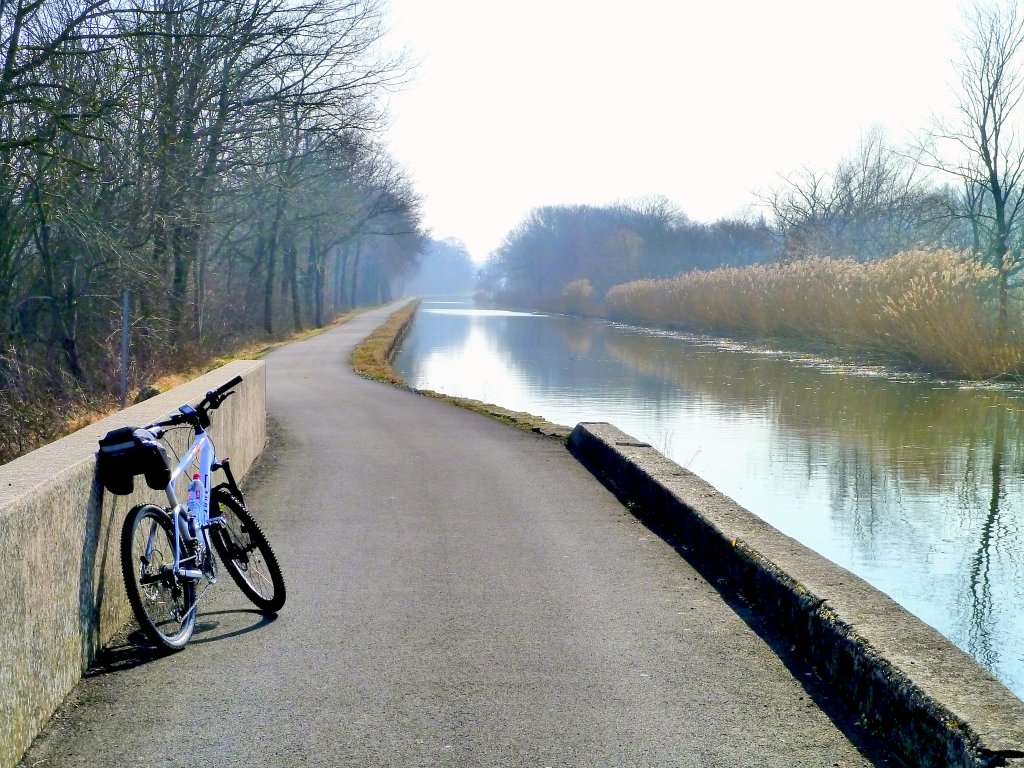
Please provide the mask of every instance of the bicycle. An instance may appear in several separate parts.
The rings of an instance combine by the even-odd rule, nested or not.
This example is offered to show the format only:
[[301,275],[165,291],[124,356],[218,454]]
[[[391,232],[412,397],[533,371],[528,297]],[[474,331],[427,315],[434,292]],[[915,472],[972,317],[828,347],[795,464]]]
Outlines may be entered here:
[[[198,406],[182,405],[166,419],[141,427],[125,427],[112,431],[99,441],[98,473],[105,489],[123,496],[132,492],[136,475],[143,475],[151,488],[166,492],[168,507],[146,503],[132,508],[124,520],[121,535],[121,564],[129,603],[145,636],[160,648],[175,652],[184,648],[194,631],[199,602],[219,576],[213,549],[243,594],[264,614],[276,614],[284,605],[286,593],[280,566],[267,538],[247,508],[227,458],[218,462],[208,430],[211,424],[210,413],[218,408],[242,379],[238,376],[217,389],[209,391]],[[161,440],[168,430],[187,427],[194,431],[191,445],[176,464]],[[174,484],[195,462],[197,466],[190,485],[187,506],[179,503]],[[227,480],[211,488],[211,473],[222,470]]]

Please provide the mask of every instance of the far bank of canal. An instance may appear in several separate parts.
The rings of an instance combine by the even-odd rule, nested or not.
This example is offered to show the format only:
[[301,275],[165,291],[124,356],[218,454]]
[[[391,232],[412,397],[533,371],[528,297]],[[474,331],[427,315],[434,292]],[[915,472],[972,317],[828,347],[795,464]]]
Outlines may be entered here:
[[1024,698],[1024,448],[1024,389],[980,387],[902,377],[884,371],[856,369],[679,335],[575,318],[479,309],[466,301],[424,301],[394,365],[412,386],[490,402],[570,426],[580,421],[607,421],[648,442],[784,532],[869,581],[957,643]]

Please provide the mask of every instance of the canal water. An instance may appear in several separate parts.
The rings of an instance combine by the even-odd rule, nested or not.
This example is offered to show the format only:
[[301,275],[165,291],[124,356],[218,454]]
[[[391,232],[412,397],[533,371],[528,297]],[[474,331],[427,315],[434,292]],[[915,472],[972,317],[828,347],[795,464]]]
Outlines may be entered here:
[[424,301],[397,358],[396,367],[410,385],[494,403],[570,426],[582,421],[609,421],[690,469],[777,528],[867,580],[957,643],[1018,694],[1024,698],[1024,450],[1024,390],[928,380],[870,368],[859,368],[708,339],[582,319],[476,308],[470,301]]

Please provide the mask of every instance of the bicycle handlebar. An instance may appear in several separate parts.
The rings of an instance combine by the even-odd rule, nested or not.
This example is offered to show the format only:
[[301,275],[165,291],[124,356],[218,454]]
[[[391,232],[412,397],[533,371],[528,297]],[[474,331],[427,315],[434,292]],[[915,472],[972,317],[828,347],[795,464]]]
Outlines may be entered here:
[[208,392],[204,401],[213,399],[214,398],[224,399],[230,394],[229,390],[233,387],[242,382],[243,378],[239,375],[236,375],[235,377],[215,390],[210,391]]
[[166,419],[157,421],[147,425],[145,429],[175,426],[187,423],[198,429],[204,429],[210,426],[209,412],[219,408],[223,401],[233,393],[232,388],[242,382],[242,376],[237,376],[214,390],[208,391],[202,401],[195,407],[185,404],[179,407],[178,412],[172,414]]

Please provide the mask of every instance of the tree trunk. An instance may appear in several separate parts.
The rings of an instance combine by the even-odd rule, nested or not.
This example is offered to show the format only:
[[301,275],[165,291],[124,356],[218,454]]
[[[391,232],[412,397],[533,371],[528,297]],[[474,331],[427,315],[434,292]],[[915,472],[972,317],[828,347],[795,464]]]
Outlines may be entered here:
[[348,267],[348,243],[339,245],[336,254],[334,277],[334,305],[337,310],[345,310],[349,308],[347,304],[346,282]]
[[264,294],[264,305],[263,320],[264,332],[269,336],[273,336],[273,299],[276,259],[276,226],[272,226],[272,230],[268,238],[264,251],[266,262],[266,276]]
[[200,247],[196,250],[195,267],[192,271],[193,275],[193,293],[194,297],[193,316],[197,345],[201,348],[203,343],[204,298],[205,290],[206,257],[204,248]]
[[[50,225],[47,223],[45,211],[38,197],[38,188],[36,198],[39,220],[35,239],[42,265],[51,322],[52,339],[63,351],[68,370],[75,380],[82,384],[86,383],[86,375],[81,366],[79,350],[76,335],[70,332],[64,314],[57,286],[56,266],[52,249]],[[67,298],[72,311],[74,311],[74,287],[69,285],[64,294]]]
[[357,305],[357,293],[360,277],[360,267],[361,243],[358,239],[355,244],[355,248],[352,261],[349,290],[349,295],[348,308],[355,308]]
[[185,226],[179,225],[172,229],[172,252],[173,268],[169,312],[172,339],[179,345],[185,338],[185,329],[186,307],[188,296],[188,285],[191,268],[191,262],[188,251],[188,237]]
[[1001,346],[1006,343],[1009,325],[1008,304],[1009,294],[1008,290],[1009,268],[1009,229],[1006,222],[1005,209],[1006,200],[1002,198],[1001,187],[993,180],[993,188],[995,215],[995,225],[996,229],[993,241],[993,264],[997,271],[998,295],[997,343]]
[[276,275],[276,255],[278,243],[278,233],[283,212],[284,204],[283,196],[279,194],[265,248],[267,267],[264,295],[264,331],[269,336],[273,336],[273,305],[274,283]]
[[321,253],[319,247],[319,237],[315,229],[310,233],[308,254],[312,284],[312,293],[314,320],[315,327],[319,328],[324,326],[324,280],[326,253]]
[[1007,343],[1009,328],[1009,288],[1008,284],[1009,276],[1009,271],[1003,263],[999,266],[998,285],[998,309],[997,332],[997,344],[1003,346]]
[[285,261],[288,272],[287,280],[292,310],[293,330],[300,333],[303,329],[301,303],[298,279],[298,254],[294,236],[290,232],[285,243]]

